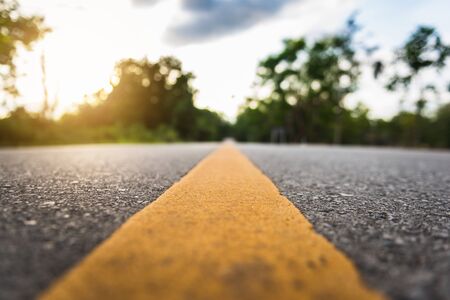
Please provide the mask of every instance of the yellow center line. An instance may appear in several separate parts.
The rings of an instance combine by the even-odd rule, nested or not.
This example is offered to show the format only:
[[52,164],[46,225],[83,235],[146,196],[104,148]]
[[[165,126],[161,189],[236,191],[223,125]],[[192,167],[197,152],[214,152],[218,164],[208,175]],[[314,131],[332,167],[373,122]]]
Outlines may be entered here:
[[384,299],[380,293],[370,290],[364,285],[352,263],[328,241],[313,230],[312,226],[293,204],[281,195],[272,182],[232,145],[226,144],[205,159],[155,201],[132,217],[109,238],[44,293],[41,299],[259,299]]

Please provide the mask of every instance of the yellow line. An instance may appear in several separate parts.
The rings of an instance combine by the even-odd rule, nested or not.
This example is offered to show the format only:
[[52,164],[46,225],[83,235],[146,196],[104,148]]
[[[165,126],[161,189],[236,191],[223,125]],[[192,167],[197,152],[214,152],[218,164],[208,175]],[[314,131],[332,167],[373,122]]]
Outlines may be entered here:
[[227,144],[205,159],[154,202],[132,217],[108,239],[99,246],[71,271],[59,280],[40,297],[44,299],[259,299],[383,299],[382,295],[365,287],[352,263],[323,237],[314,232],[312,226],[288,200],[280,195],[273,183],[232,146]]

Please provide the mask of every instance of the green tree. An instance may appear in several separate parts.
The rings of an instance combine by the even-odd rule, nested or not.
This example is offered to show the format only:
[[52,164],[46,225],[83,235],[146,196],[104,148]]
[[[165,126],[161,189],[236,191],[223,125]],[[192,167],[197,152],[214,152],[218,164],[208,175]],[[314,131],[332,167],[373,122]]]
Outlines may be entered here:
[[114,78],[112,82],[113,87],[111,93],[101,90],[92,97],[97,100],[95,104],[83,104],[76,115],[66,115],[63,121],[72,126],[96,127],[117,124],[124,127],[141,125],[148,130],[156,130],[161,127],[173,129],[179,137],[185,140],[219,140],[225,136],[229,126],[220,115],[207,110],[197,109],[194,105],[194,99],[196,91],[192,86],[193,74],[183,71],[181,62],[173,57],[164,57],[154,63],[144,59],[139,60],[133,59],[123,60],[116,65]]
[[447,103],[439,108],[436,115],[435,119],[433,123],[432,134],[430,131],[430,135],[434,134],[434,145],[440,147],[450,148],[450,103]]
[[32,43],[37,40],[50,30],[43,23],[43,18],[38,16],[23,16],[20,12],[18,2],[14,0],[0,0],[0,67],[1,89],[9,94],[14,96],[18,94],[15,82],[17,76],[15,60],[18,48],[23,46],[27,49],[31,49]]
[[[261,130],[268,126],[270,130],[282,128],[290,141],[297,142],[305,141],[316,142],[329,142],[340,143],[342,139],[342,131],[344,110],[343,103],[344,98],[356,89],[359,73],[359,63],[355,57],[355,48],[353,42],[353,37],[358,28],[354,21],[350,18],[344,31],[324,37],[312,42],[308,41],[304,38],[284,40],[284,47],[282,51],[270,56],[261,62],[258,72],[259,81],[257,87],[269,89],[270,93],[269,97],[263,101],[256,102],[256,110],[251,108],[243,109],[237,120],[241,127],[246,123],[255,128],[262,125],[252,123],[251,119],[262,119],[261,114],[265,114],[265,126]],[[270,133],[266,132],[260,135],[252,134],[253,138],[258,136],[267,140]],[[270,106],[270,110],[265,108]]]
[[373,135],[373,125],[371,121],[368,116],[370,110],[360,102],[355,108],[351,110],[347,109],[343,109],[342,114],[342,144],[374,144]]
[[[387,73],[388,79],[386,85],[386,89],[390,91],[399,91],[403,92],[403,97],[402,101],[413,101],[415,105],[415,112],[412,118],[409,113],[397,116],[403,119],[408,119],[409,132],[407,140],[403,139],[404,143],[410,145],[418,145],[423,138],[424,132],[422,132],[427,122],[424,113],[428,102],[434,99],[439,100],[442,94],[446,93],[447,86],[439,85],[436,79],[442,69],[446,67],[450,53],[450,46],[443,43],[440,35],[435,28],[426,26],[419,26],[409,37],[403,45],[397,49],[394,60],[388,63],[376,62],[374,74],[377,78],[382,72]],[[383,66],[389,64],[389,68]]]

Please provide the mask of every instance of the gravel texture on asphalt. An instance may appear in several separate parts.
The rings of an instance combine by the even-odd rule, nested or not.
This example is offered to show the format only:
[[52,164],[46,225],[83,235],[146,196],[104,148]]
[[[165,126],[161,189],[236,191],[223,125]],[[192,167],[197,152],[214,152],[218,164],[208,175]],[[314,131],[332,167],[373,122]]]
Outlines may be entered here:
[[393,299],[450,299],[450,152],[435,152],[349,147],[240,145],[240,149],[275,182],[282,193],[295,204],[312,223],[317,231],[325,236],[348,255],[356,264],[368,284],[384,292]]
[[43,147],[0,150],[0,299],[31,299],[107,237],[129,217],[154,200],[195,165],[200,160],[215,148],[215,144],[188,144],[186,145],[148,145]]

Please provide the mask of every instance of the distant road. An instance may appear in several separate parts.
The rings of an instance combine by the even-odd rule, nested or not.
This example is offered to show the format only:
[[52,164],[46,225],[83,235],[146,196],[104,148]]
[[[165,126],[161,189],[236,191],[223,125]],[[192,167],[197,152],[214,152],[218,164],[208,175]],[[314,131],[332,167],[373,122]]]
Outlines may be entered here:
[[[313,224],[316,230],[327,238],[352,259],[369,285],[396,299],[448,299],[450,292],[450,153],[346,147],[238,145],[239,149],[266,174],[270,177],[284,195],[295,204]],[[184,145],[139,145],[43,147],[0,150],[0,299],[29,299],[44,289],[65,271],[86,255],[127,219],[159,196],[203,158],[217,148],[217,144],[188,144]]]

